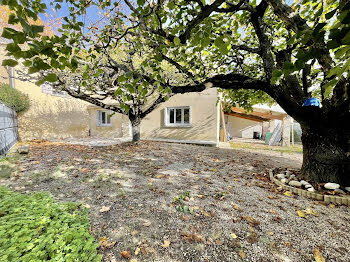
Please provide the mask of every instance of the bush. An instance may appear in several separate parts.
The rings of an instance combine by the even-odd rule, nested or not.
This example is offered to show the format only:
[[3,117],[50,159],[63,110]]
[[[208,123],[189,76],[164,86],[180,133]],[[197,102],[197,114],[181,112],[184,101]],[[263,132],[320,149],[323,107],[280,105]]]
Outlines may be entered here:
[[0,261],[82,261],[86,262],[95,261],[101,261],[100,255],[97,254],[97,245],[94,238],[89,232],[89,224],[87,209],[80,209],[78,204],[72,203],[59,204],[48,193],[35,193],[29,195],[13,192],[4,187],[0,187]]
[[28,96],[17,90],[13,88],[12,88],[8,85],[4,84],[0,84],[0,101],[4,103],[11,108],[17,112],[21,112],[25,111],[29,108],[30,104],[30,100],[29,100]]

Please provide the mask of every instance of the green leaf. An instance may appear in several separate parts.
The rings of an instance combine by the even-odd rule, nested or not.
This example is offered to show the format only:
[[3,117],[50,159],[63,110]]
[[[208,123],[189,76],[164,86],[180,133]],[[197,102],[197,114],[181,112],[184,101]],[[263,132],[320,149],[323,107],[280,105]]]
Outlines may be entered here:
[[173,40],[175,45],[179,45],[181,42],[179,38],[177,37],[175,37],[174,40]]
[[145,0],[137,0],[137,4],[140,6],[143,6],[145,4]]
[[283,74],[281,70],[274,70],[272,74],[272,77],[278,78],[279,77],[283,75],[281,74]]
[[28,67],[32,65],[32,62],[29,60],[27,60],[22,63],[25,67]]
[[58,79],[56,74],[52,73],[48,74],[44,79],[45,81],[52,82],[56,82],[57,80]]
[[124,82],[127,80],[125,76],[124,75],[120,75],[117,79],[118,84],[119,83]]
[[18,63],[18,62],[12,59],[6,59],[2,61],[2,66],[8,66],[13,67],[17,65]]

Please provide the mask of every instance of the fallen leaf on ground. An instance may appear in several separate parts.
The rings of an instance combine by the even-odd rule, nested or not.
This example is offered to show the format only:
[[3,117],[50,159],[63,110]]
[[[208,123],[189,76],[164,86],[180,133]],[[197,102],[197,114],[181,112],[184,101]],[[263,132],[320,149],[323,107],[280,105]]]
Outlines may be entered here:
[[231,233],[231,237],[234,239],[238,238],[236,237],[238,236],[234,233]]
[[309,208],[303,211],[305,212],[305,213],[309,215],[319,216],[318,212],[315,211]]
[[240,258],[241,257],[243,259],[247,258],[246,257],[246,255],[242,249],[239,251]]
[[134,254],[137,256],[139,254],[140,250],[140,248],[138,246],[135,250]]
[[292,245],[292,243],[290,242],[285,242],[285,245],[289,247],[293,246]]
[[259,225],[260,223],[260,222],[253,218],[248,216],[242,216],[241,218],[247,221],[250,225],[255,226]]
[[267,233],[271,236],[274,235],[274,232],[269,232]]
[[79,170],[83,173],[86,173],[90,170],[87,168],[82,168]]
[[335,205],[333,204],[329,204],[330,209],[331,208],[335,208]]
[[121,256],[127,259],[129,259],[131,255],[131,252],[129,251],[123,250],[125,251],[122,251],[120,252]]
[[292,196],[293,194],[289,191],[287,191],[283,194],[287,196]]
[[319,250],[320,249],[315,248],[317,249],[314,249],[314,257],[316,262],[324,262],[326,261],[322,254]]
[[188,241],[201,242],[205,242],[205,238],[202,235],[194,233],[183,233],[185,232],[181,233],[182,236],[184,240]]
[[102,206],[101,210],[100,208],[100,213],[108,212],[110,209],[110,207],[104,206]]
[[152,222],[148,221],[144,223],[143,226],[149,227],[151,224],[151,223]]
[[161,246],[164,248],[165,248],[169,247],[170,243],[170,241],[168,240],[164,240],[164,242]]
[[232,202],[231,201],[231,205],[234,206],[232,207],[238,211],[242,211],[242,209],[236,204]]
[[302,218],[306,218],[305,213],[302,211],[301,210],[297,210],[297,212],[298,216]]
[[130,262],[137,262],[137,259],[135,258],[133,259],[131,259]]
[[85,208],[90,209],[92,207],[88,204],[85,204]]
[[246,240],[251,244],[258,242],[257,234],[255,232],[253,233],[248,233]]
[[157,175],[156,178],[160,179],[166,176],[165,174],[159,174],[161,175]]
[[105,249],[106,249],[113,247],[116,243],[116,241],[111,242],[107,241],[103,241],[100,245],[100,247],[104,248]]

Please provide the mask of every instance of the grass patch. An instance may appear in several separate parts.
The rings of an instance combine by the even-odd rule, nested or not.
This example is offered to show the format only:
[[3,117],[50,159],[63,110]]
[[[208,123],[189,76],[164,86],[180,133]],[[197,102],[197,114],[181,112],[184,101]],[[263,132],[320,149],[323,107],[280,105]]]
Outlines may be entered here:
[[277,146],[272,146],[261,144],[254,144],[244,143],[230,142],[231,147],[237,149],[242,149],[261,150],[267,150],[285,153],[301,153],[303,152],[302,145],[296,145],[287,147]]
[[0,179],[10,178],[9,177],[11,176],[12,172],[14,172],[16,169],[13,167],[7,164],[1,163],[0,164]]
[[98,245],[89,231],[89,221],[88,214],[86,209],[80,209],[79,205],[75,203],[67,203],[63,204],[55,202],[51,195],[40,192],[27,195],[11,191],[5,187],[0,187],[0,261],[101,261],[100,255],[96,254]]

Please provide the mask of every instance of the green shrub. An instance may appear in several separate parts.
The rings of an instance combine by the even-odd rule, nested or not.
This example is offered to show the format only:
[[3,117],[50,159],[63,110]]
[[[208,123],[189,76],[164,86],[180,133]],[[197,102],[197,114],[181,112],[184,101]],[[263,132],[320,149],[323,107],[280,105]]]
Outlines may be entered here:
[[53,198],[47,193],[35,193],[29,195],[13,192],[4,187],[0,187],[0,261],[82,261],[86,262],[95,261],[101,261],[100,255],[97,254],[97,244],[94,238],[89,232],[89,224],[87,209],[80,209],[78,204],[72,203],[67,203],[63,204],[55,202]]
[[8,85],[4,84],[0,84],[0,101],[6,104],[6,105],[10,107],[17,112],[21,112],[25,111],[29,108],[30,104],[30,101],[28,96],[17,90],[13,88],[12,88]]

